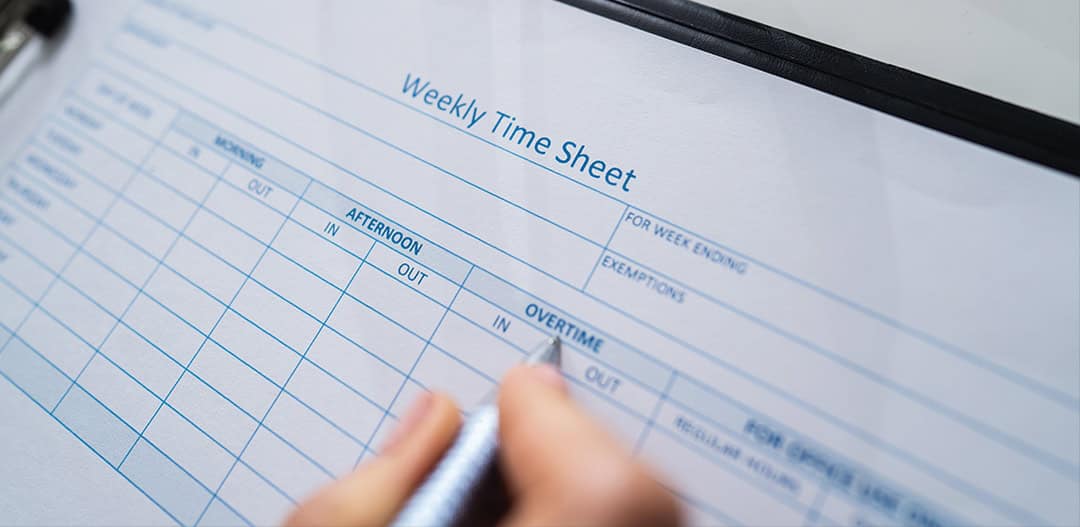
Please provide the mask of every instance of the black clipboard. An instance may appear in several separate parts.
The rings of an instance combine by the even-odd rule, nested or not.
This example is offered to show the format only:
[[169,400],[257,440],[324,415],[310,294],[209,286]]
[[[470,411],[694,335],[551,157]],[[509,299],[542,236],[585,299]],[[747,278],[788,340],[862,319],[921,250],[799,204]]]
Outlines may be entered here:
[[559,0],[564,3],[648,32],[927,127],[1052,168],[1080,178],[1080,126],[951,84],[687,0]]

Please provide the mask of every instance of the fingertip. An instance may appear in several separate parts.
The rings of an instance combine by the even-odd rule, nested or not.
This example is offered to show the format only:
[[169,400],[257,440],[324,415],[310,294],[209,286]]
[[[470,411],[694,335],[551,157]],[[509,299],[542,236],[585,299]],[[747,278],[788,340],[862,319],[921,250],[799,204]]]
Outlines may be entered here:
[[513,395],[518,392],[527,393],[537,389],[553,394],[565,395],[567,391],[566,383],[560,371],[554,366],[546,364],[538,365],[518,365],[512,368],[504,377],[500,387],[500,398],[505,394]]
[[528,376],[534,381],[547,386],[562,393],[567,393],[567,387],[566,382],[560,370],[554,366],[549,364],[541,364],[524,368]]
[[[391,455],[400,450],[410,450],[408,445],[418,445],[423,446],[427,449],[437,449],[446,445],[452,440],[461,424],[461,414],[459,408],[450,396],[441,392],[426,392],[423,398],[416,401],[401,423],[407,427],[402,436],[386,453]],[[411,423],[406,423],[410,418],[413,411],[421,415]]]
[[380,451],[384,453],[388,453],[393,452],[395,448],[419,426],[432,409],[435,399],[435,394],[431,392],[424,392],[412,403],[382,444]]

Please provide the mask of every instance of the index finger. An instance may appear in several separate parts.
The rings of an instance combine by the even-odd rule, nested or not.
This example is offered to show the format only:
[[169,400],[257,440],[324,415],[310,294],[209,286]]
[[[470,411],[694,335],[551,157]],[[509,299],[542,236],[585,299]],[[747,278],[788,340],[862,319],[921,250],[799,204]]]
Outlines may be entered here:
[[648,470],[633,458],[629,451],[580,408],[569,396],[558,372],[549,366],[519,366],[507,374],[500,389],[499,400],[500,422],[500,460],[515,503],[510,519],[510,524],[521,525],[588,524],[595,525],[673,525],[679,522],[678,509],[670,492],[654,480]]

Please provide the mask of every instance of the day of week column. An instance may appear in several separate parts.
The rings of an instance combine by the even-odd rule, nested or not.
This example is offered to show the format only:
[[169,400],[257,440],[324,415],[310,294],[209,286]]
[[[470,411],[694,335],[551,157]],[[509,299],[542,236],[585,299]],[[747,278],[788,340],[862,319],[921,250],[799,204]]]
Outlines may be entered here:
[[[68,208],[54,190],[39,174],[31,177],[22,165],[29,149],[24,148],[10,168],[4,171],[3,188],[0,192],[0,295],[5,299],[0,304],[0,372],[47,410],[51,410],[70,384],[70,378],[55,363],[49,350],[39,351],[15,333],[28,318],[38,302],[52,284],[57,273],[76,251],[76,246],[68,240],[79,234],[59,232],[42,217],[31,214],[28,203],[40,214],[55,207]],[[75,185],[75,179],[55,167],[55,162],[45,160],[38,154],[32,154],[38,166],[46,166],[70,187]],[[75,224],[84,236],[94,222],[89,216],[76,217]],[[108,204],[108,196],[102,196],[100,206],[103,210]]]
[[[81,191],[96,188],[87,179],[46,156],[30,145],[20,151],[4,175],[4,188],[0,202],[0,285],[5,301],[0,304],[0,327],[6,347],[0,354],[0,372],[47,410],[53,409],[70,385],[71,379],[61,366],[77,371],[77,361],[86,359],[92,351],[72,332],[66,329],[39,306],[35,318],[46,315],[45,319],[58,325],[56,339],[64,339],[80,353],[64,354],[52,348],[41,349],[40,337],[29,340],[14,333],[28,318],[36,303],[50,287],[62,267],[77,250],[71,238],[86,235],[94,223],[94,214],[73,206],[73,197],[86,193],[84,205],[96,209],[98,216],[107,208],[112,196],[106,189],[98,193]],[[37,215],[19,206],[34,202]],[[60,218],[71,216],[71,222],[66,227]]]
[[[107,219],[118,204],[117,192],[129,184],[139,165],[153,146],[152,142],[125,128],[84,104],[69,97],[62,101],[60,107],[16,158],[13,169],[5,174],[2,204],[5,208],[4,235],[43,268],[57,274],[55,282],[41,290],[37,308],[20,322],[16,331],[25,345],[38,351],[68,377],[76,378],[134,292],[134,288],[120,281],[87,250],[102,230],[98,228],[103,216]],[[108,144],[122,144],[121,153],[105,150]],[[117,283],[116,289],[103,290],[102,282]],[[159,112],[171,114],[172,108],[158,107]]]
[[[138,173],[156,151],[156,142],[177,110],[155,99],[113,84],[106,98],[97,91],[85,95],[85,84],[62,101],[55,118],[45,124],[42,139],[21,157],[32,177],[40,176],[59,203],[63,202],[68,208],[56,224],[62,228],[78,224],[79,219],[95,218],[94,224],[60,276],[60,280],[40,304],[40,316],[34,317],[26,336],[67,364],[75,362],[75,355],[83,355],[77,372],[52,413],[112,465],[117,467],[137,434],[125,411],[140,388],[140,383],[107,359],[92,350],[101,348],[134,298],[146,275],[130,279],[120,271],[138,268],[138,263],[101,248],[101,240],[117,241],[118,219],[126,210],[126,193],[145,177]],[[175,234],[153,242],[169,244],[175,238]],[[100,197],[109,195],[110,203],[101,209]],[[102,88],[104,80],[92,86]],[[128,241],[123,248],[134,247]]]
[[[0,373],[12,382],[44,408],[51,409],[69,384],[69,379],[53,364],[35,350],[31,348],[18,336],[14,334],[15,329],[33,308],[36,300],[53,279],[53,274],[32,259],[19,248],[0,236],[0,295],[4,300],[0,304],[0,342],[4,343],[0,351]],[[0,226],[17,220],[4,211],[4,204],[0,203]]]

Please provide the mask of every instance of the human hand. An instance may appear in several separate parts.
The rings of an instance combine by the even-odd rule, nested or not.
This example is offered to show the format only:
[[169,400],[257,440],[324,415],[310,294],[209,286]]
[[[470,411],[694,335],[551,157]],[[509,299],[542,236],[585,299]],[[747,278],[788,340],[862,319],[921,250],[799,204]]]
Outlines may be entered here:
[[[634,459],[627,450],[588,416],[568,395],[561,374],[551,366],[517,366],[506,375],[499,392],[500,434],[500,462],[512,501],[510,512],[501,523],[508,527],[576,525],[611,526],[672,526],[680,524],[680,513],[674,497],[652,477],[648,469]],[[429,392],[416,401],[388,439],[379,457],[322,489],[298,507],[285,523],[289,526],[387,526],[451,444],[461,424],[460,412],[447,396]]]

